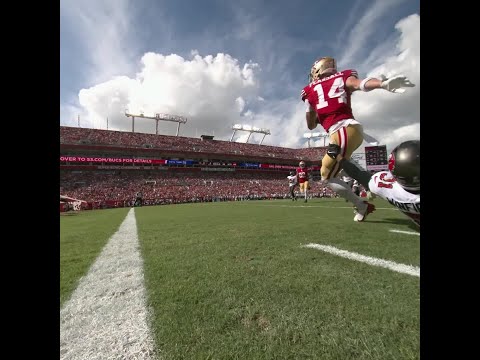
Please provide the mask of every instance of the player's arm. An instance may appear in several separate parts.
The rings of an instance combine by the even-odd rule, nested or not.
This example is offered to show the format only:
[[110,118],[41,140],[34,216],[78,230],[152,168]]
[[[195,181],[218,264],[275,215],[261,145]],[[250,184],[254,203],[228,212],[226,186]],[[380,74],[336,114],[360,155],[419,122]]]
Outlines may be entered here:
[[405,87],[413,87],[415,86],[406,76],[402,75],[398,75],[387,78],[382,75],[381,79],[373,77],[368,77],[360,80],[357,76],[353,75],[348,77],[344,85],[351,91],[361,90],[365,92],[368,92],[375,89],[383,89],[392,92],[397,93],[401,93],[405,92]]
[[318,124],[317,118],[317,114],[315,110],[310,104],[308,101],[308,99],[306,99],[305,102],[307,106],[306,113],[306,118],[307,126],[309,130],[312,130],[316,128]]
[[357,180],[360,184],[364,186],[365,190],[369,191],[369,184],[371,177],[372,176],[370,172],[361,169],[354,164],[348,160],[339,156],[340,159],[339,164],[340,162],[340,167],[344,169],[347,173],[349,175],[353,178]]
[[306,89],[308,90],[308,86],[303,89],[302,88],[301,96],[302,102],[303,100],[306,105],[306,120],[308,129],[311,130],[315,129],[318,125],[317,116],[316,110],[313,108],[308,100]]
[[351,76],[347,78],[345,86],[353,92],[358,90],[362,90],[363,91],[368,92],[372,90],[382,88],[382,80],[376,78],[370,77],[368,77],[364,79],[360,79],[354,76]]

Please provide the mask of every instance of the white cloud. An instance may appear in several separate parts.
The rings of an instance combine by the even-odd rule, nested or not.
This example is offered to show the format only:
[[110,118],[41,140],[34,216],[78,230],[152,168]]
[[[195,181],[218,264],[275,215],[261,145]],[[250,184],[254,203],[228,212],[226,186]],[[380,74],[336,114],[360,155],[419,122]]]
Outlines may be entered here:
[[[132,93],[138,89],[138,82],[125,76],[121,76],[87,89],[82,89],[79,94],[79,101],[82,108],[86,110],[86,122],[91,124],[95,128],[106,128],[106,119],[109,118],[109,129],[113,130],[117,129],[119,120],[122,122],[122,125],[126,125],[128,121],[125,114],[126,105]],[[122,126],[123,131],[132,127]]]
[[241,97],[239,97],[235,99],[236,106],[236,110],[240,113],[244,110],[246,104],[244,99]]
[[[66,29],[75,29],[76,41],[75,45],[81,48],[82,53],[88,54],[88,59],[89,77],[84,83],[96,83],[107,80],[114,76],[129,73],[134,69],[134,62],[132,56],[136,55],[136,43],[132,37],[135,32],[135,26],[132,15],[135,9],[130,0],[84,0],[80,1],[72,0],[61,0],[60,5],[62,26]],[[68,48],[74,44],[67,44]]]
[[[377,22],[394,7],[405,0],[376,0],[367,10],[362,16],[358,15],[355,11],[360,20],[353,26],[350,25],[350,22],[346,24],[350,29],[347,44],[349,45],[344,47],[345,51],[339,60],[339,64],[345,64],[345,66],[349,66],[356,57],[357,53],[361,50],[367,48],[369,39],[371,35],[375,34],[376,28],[376,22]],[[344,29],[340,32],[345,32],[345,27]]]
[[391,132],[385,132],[382,136],[383,140],[384,138],[384,143],[392,144],[390,150],[395,146],[404,141],[415,139],[419,139],[420,126],[419,122],[414,124],[408,125],[395,129]]
[[[231,125],[242,120],[240,114],[249,98],[255,101],[257,82],[255,75],[257,64],[251,63],[241,64],[227,54],[208,55],[203,57],[194,51],[192,59],[188,60],[174,54],[166,56],[149,52],[142,57],[142,68],[134,79],[122,76],[80,91],[79,95],[80,103],[87,112],[88,120],[98,127],[105,123],[108,116],[110,129],[131,130],[131,120],[125,117],[125,109],[134,114],[142,112],[150,117],[155,113],[168,113],[188,117],[187,124],[182,126],[181,136],[193,136],[200,131],[204,134],[215,133],[216,136],[225,137],[231,132]],[[155,132],[155,126],[153,121],[136,118],[135,131]],[[160,122],[159,129],[162,133],[173,135],[176,131],[176,124]]]

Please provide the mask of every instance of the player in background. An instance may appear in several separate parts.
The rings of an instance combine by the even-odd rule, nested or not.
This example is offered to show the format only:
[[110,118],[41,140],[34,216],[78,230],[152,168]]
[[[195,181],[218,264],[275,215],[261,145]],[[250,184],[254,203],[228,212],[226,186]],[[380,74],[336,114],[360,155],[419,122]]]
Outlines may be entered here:
[[297,184],[297,176],[295,172],[294,171],[290,171],[289,176],[287,176],[288,181],[289,185],[289,193],[292,200],[293,201],[297,201],[297,198],[295,192],[295,188]]
[[401,143],[393,149],[389,156],[388,165],[389,170],[377,172],[373,174],[368,171],[361,169],[347,159],[337,156],[337,160],[341,167],[362,184],[366,190],[386,200],[406,215],[416,224],[420,227],[420,140],[410,140]]
[[300,193],[304,195],[304,201],[306,204],[307,200],[308,193],[309,187],[309,172],[304,161],[303,160],[299,162],[299,166],[296,170],[296,175],[299,186]]
[[[404,93],[404,87],[410,87],[414,86],[407,77],[400,75],[381,79],[370,77],[360,79],[356,70],[350,69],[338,72],[335,59],[331,57],[323,57],[315,61],[310,71],[308,85],[304,87],[301,93],[301,99],[306,103],[306,120],[308,129],[313,130],[320,124],[329,135],[329,148],[334,145],[340,147],[340,153],[343,158],[350,159],[351,155],[362,143],[364,138],[362,125],[355,119],[351,105],[351,96],[353,92],[360,90],[366,92],[376,89],[381,89],[395,93]],[[322,159],[321,170],[322,181],[340,196],[353,203],[356,213],[353,221],[363,221],[366,215],[376,210],[374,205],[364,201],[353,193],[352,189],[343,181],[337,177],[340,170],[339,166],[335,159],[328,155],[329,149]]]
[[327,197],[327,191],[326,187],[324,187],[322,188],[321,197],[323,198]]

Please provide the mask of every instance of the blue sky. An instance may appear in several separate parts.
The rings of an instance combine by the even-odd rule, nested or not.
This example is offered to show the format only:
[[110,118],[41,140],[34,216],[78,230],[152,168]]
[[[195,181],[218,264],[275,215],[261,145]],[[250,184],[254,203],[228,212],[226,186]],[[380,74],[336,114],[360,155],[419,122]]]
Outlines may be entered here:
[[[316,58],[329,55],[336,58],[339,69],[355,68],[361,76],[404,73],[418,86],[401,95],[380,91],[353,95],[354,116],[364,125],[365,131],[389,146],[407,138],[419,138],[419,2],[407,0],[307,1],[210,0],[206,1],[179,0],[171,1],[135,0],[61,0],[60,79],[61,92],[60,125],[76,126],[79,115],[82,127],[106,128],[106,117],[112,130],[131,130],[131,120],[125,117],[124,111],[164,112],[187,116],[189,122],[181,127],[181,136],[198,136],[207,132],[222,140],[230,139],[232,123],[243,123],[271,129],[272,135],[266,137],[263,144],[296,147],[305,147],[304,133],[308,131],[299,93],[306,84],[311,65]],[[155,123],[137,119],[136,131],[155,132]],[[173,123],[161,122],[160,130],[162,134],[175,135],[176,127]],[[240,131],[237,141],[246,141]],[[253,135],[249,142],[257,142]]]

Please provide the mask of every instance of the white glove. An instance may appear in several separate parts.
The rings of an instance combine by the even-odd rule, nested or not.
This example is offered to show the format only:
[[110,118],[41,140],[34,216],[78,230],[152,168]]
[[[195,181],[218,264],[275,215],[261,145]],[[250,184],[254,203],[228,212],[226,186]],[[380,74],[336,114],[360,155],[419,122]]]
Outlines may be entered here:
[[384,89],[394,93],[404,93],[405,91],[404,87],[413,87],[416,86],[412,83],[410,81],[406,76],[402,75],[397,75],[392,77],[388,79],[383,75],[381,75],[382,82],[381,87]]

